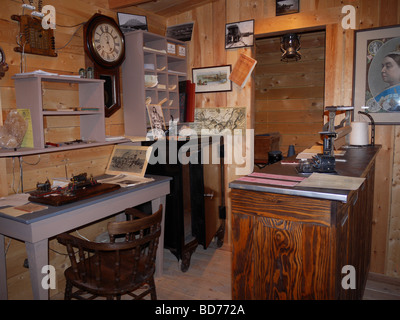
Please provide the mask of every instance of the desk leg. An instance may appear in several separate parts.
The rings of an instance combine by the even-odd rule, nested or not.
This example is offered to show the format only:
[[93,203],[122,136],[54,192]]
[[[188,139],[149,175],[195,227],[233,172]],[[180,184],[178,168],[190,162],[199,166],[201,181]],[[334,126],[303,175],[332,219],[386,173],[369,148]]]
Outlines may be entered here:
[[6,260],[5,251],[5,239],[4,235],[0,234],[0,300],[8,300],[7,283]]
[[152,200],[152,213],[156,212],[159,208],[160,204],[162,204],[163,208],[162,218],[161,229],[161,235],[160,235],[158,247],[156,257],[156,266],[155,277],[161,277],[163,273],[163,263],[164,241],[164,236],[165,214],[165,207],[166,197],[164,196],[159,198]]
[[33,294],[35,300],[49,300],[49,293],[47,289],[43,289],[41,282],[45,274],[42,274],[41,271],[43,266],[48,265],[48,238],[35,243],[25,242],[28,258],[30,275]]

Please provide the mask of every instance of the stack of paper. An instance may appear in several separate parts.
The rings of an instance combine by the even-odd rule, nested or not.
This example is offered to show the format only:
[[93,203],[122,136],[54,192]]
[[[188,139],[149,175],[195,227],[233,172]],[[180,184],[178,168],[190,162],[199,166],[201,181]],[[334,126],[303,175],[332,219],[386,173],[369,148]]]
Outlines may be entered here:
[[298,187],[302,187],[323,188],[328,189],[349,190],[357,190],[361,186],[365,179],[366,178],[353,177],[336,175],[313,173],[306,179],[305,179],[298,184]]
[[255,172],[252,173],[248,175],[237,179],[239,181],[249,182],[269,185],[289,187],[293,187],[299,184],[299,182],[304,180],[305,178],[304,177],[292,176],[280,175],[274,174],[270,174]]
[[0,212],[7,215],[15,217],[29,213],[46,209],[48,208],[46,206],[30,203],[28,199],[30,195],[26,193],[16,194],[1,198],[0,199],[0,208],[1,206]]
[[16,76],[27,75],[38,75],[51,76],[55,76],[59,75],[56,73],[52,73],[44,71],[39,69],[40,70],[36,70],[31,72],[19,73],[15,74]]
[[[314,156],[318,154],[322,154],[323,152],[323,146],[321,145],[315,145],[308,149],[306,149],[304,150],[297,155],[296,159],[310,159]],[[334,150],[334,155],[337,156],[342,156],[344,155],[346,151],[344,150]]]
[[103,179],[97,181],[101,183],[106,183],[117,184],[121,186],[122,187],[128,187],[133,186],[144,183],[149,182],[155,180],[152,178],[148,178],[137,176],[121,174],[118,175]]

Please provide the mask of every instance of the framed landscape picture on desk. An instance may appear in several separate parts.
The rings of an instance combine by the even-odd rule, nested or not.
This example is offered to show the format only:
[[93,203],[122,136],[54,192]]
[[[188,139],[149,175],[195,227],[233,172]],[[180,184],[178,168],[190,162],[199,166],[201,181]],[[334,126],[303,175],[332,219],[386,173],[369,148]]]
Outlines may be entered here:
[[113,151],[111,156],[106,170],[106,174],[116,175],[125,174],[123,175],[133,176],[144,177],[151,152],[152,148],[151,146],[146,147],[144,146],[128,146],[116,145]]

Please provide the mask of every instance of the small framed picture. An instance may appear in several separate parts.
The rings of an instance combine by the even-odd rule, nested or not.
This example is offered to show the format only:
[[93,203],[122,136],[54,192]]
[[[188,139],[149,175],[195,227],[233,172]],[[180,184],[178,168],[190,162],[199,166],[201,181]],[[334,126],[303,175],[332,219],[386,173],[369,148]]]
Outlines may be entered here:
[[186,47],[182,45],[178,45],[177,48],[178,48],[177,51],[177,55],[180,57],[186,57]]
[[176,55],[177,53],[177,51],[176,44],[169,42],[167,42],[167,53],[171,55]]
[[154,137],[159,137],[164,136],[164,132],[166,131],[166,127],[163,113],[161,105],[157,104],[148,104],[146,105],[150,122]]
[[225,31],[225,49],[229,49],[245,47],[249,47],[254,45],[254,20],[246,20],[248,21],[237,22],[226,24]]
[[149,158],[151,154],[152,147],[140,146],[132,146],[116,145],[113,150],[105,173],[112,175],[118,175],[123,174],[133,176],[143,177],[145,174]]
[[299,0],[276,0],[276,16],[284,15],[288,14],[299,13]]
[[193,22],[188,22],[190,23],[186,23],[167,27],[166,33],[166,37],[186,42],[191,41],[193,28],[194,24]]
[[117,14],[119,26],[120,27],[122,32],[124,33],[136,30],[141,30],[148,31],[147,20],[146,16],[123,13],[118,12]]
[[195,92],[198,93],[221,92],[226,91],[232,91],[232,84],[229,78],[231,73],[231,65],[222,65],[224,66],[219,66],[200,68],[192,68],[192,78],[195,85]]

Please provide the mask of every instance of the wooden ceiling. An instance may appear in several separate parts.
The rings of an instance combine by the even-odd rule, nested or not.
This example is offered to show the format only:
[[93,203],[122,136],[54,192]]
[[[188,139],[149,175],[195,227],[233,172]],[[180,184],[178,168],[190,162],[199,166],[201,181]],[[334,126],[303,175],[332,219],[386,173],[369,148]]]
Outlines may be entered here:
[[179,14],[193,9],[199,6],[216,1],[214,0],[109,0],[109,8],[114,10],[122,8],[132,7],[134,6],[144,10],[167,18],[171,16]]

